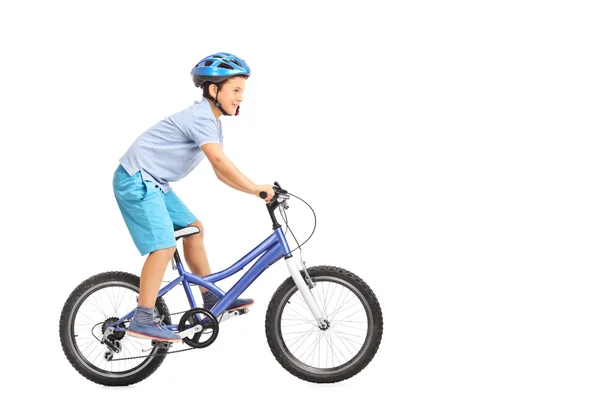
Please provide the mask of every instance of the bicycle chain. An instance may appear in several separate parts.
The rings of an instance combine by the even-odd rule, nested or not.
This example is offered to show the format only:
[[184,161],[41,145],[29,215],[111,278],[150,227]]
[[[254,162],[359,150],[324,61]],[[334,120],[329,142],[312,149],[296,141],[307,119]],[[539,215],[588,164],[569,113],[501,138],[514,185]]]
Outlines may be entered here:
[[197,348],[189,347],[191,348],[172,351],[170,351],[166,353],[157,354],[153,354],[145,356],[141,356],[129,357],[114,359],[110,360],[110,362],[122,361],[127,360],[142,358],[151,358],[160,356],[161,357],[171,354],[178,353],[191,350],[195,350],[199,349]]
[[[155,357],[159,357],[157,356],[163,357],[169,354],[171,354],[183,352],[191,350],[196,350],[200,348],[189,347],[191,348],[165,352],[167,353],[156,354],[144,356],[126,357],[124,358],[112,359],[108,362],[112,362],[121,361],[135,359],[144,358]],[[183,314],[187,311],[182,311],[184,312],[178,312],[169,314],[169,317],[175,315],[179,314]],[[158,346],[154,346],[152,347],[156,347]]]

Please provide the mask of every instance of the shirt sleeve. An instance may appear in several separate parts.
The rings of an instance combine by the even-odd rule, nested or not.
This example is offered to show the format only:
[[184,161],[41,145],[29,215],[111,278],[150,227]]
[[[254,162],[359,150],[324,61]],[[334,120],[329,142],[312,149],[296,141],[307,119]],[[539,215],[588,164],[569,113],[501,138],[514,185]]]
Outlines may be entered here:
[[215,121],[207,118],[198,118],[190,125],[189,125],[185,131],[185,134],[189,137],[199,146],[201,146],[207,143],[220,143],[220,135],[219,130]]

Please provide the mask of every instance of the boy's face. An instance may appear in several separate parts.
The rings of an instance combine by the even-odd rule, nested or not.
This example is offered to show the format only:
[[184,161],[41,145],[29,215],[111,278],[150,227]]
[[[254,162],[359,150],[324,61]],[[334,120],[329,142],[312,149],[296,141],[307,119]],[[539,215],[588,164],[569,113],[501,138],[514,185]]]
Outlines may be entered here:
[[[238,76],[229,79],[222,87],[218,95],[218,100],[224,110],[231,115],[235,115],[239,105],[243,100],[243,95],[246,79]],[[215,93],[213,98],[216,93],[216,86],[215,89]]]

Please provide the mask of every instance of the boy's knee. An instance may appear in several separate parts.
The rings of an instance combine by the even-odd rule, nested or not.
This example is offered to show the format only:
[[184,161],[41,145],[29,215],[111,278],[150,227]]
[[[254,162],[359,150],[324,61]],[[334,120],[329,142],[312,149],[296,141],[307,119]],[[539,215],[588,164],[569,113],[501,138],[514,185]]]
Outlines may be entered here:
[[203,226],[199,220],[196,220],[196,221],[188,225],[189,226],[196,226],[200,228],[202,232],[203,228]]
[[189,239],[194,240],[194,239],[198,240],[199,239],[203,239],[204,235],[204,228],[200,221],[198,220],[188,225],[189,226],[195,226],[199,228],[200,230],[200,232],[194,235],[183,238],[184,242]]
[[172,247],[161,249],[156,250],[149,254],[162,254],[171,257],[173,256],[177,248],[175,245],[174,247]]

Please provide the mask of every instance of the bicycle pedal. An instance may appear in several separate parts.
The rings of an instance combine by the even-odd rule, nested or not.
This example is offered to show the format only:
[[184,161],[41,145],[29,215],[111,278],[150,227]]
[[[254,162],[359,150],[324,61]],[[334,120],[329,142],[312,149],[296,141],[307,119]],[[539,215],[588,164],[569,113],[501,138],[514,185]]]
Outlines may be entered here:
[[249,311],[248,307],[244,307],[242,308],[236,309],[225,312],[222,317],[220,321],[221,322],[223,322],[229,319],[245,314],[247,314]]
[[169,349],[171,346],[172,348],[173,343],[171,342],[162,341],[152,340],[151,344],[152,344],[153,347],[157,347],[161,349]]
[[231,316],[234,316],[246,314],[249,312],[249,308],[247,307],[242,307],[244,308],[240,308],[228,311],[228,314],[234,314]]

